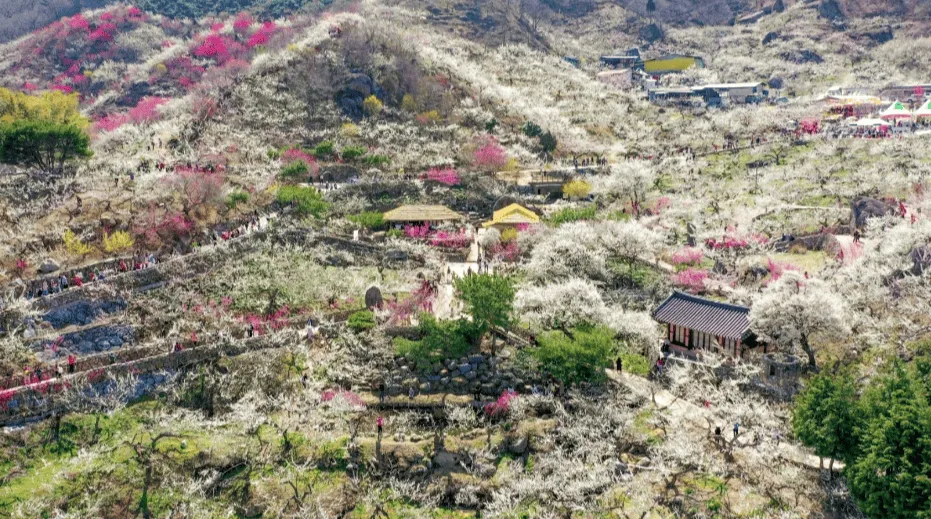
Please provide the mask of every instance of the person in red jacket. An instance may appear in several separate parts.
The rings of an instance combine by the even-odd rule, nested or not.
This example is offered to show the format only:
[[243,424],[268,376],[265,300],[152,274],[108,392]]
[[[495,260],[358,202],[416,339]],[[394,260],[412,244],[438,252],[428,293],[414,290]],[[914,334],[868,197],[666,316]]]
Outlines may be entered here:
[[74,286],[79,288],[83,286],[83,281],[80,274],[76,274],[73,279],[73,282],[72,280]]
[[68,365],[68,373],[73,373],[75,372],[76,364],[76,358],[73,354],[69,354],[67,361]]

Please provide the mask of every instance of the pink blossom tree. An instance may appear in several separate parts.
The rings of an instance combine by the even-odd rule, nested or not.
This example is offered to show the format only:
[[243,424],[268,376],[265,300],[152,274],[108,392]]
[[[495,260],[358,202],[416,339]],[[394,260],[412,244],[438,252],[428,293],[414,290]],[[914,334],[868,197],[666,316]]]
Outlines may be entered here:
[[671,280],[673,284],[686,290],[693,293],[702,293],[705,289],[705,283],[709,276],[708,270],[689,268],[671,276]]
[[427,173],[427,179],[448,186],[455,186],[460,184],[461,179],[455,169],[447,167],[448,168],[431,168]]
[[225,176],[221,171],[213,172],[206,172],[191,168],[178,168],[175,172],[167,181],[182,200],[184,214],[189,216],[196,210],[217,204],[223,200],[223,186],[225,182]]
[[493,170],[503,168],[507,163],[507,153],[494,136],[487,135],[481,138],[477,147],[473,154],[473,165],[483,169]]
[[704,254],[702,250],[694,247],[687,247],[680,249],[672,254],[671,262],[674,266],[693,265],[699,265],[703,259]]

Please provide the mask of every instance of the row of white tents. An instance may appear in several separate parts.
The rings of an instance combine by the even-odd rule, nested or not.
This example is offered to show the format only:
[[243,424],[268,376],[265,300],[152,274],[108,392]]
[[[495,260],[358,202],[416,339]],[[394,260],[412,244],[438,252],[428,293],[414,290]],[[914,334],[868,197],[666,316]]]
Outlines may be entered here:
[[931,98],[922,104],[915,112],[910,111],[904,104],[898,101],[894,102],[887,108],[878,114],[878,116],[873,118],[865,118],[849,122],[850,126],[863,127],[867,127],[888,126],[892,123],[909,120],[917,121],[922,119],[931,120]]
[[925,117],[931,117],[931,98],[922,104],[913,114],[902,102],[896,101],[878,115],[881,120],[892,120],[894,121],[904,119],[917,119]]

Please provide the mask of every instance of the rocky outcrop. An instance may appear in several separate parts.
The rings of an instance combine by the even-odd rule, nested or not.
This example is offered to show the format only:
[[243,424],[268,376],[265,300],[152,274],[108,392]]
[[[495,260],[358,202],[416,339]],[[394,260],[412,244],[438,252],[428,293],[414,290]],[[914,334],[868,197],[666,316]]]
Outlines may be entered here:
[[[81,356],[108,351],[132,343],[135,339],[135,331],[132,327],[125,325],[118,325],[114,326],[102,326],[64,335],[61,342],[57,344],[57,351],[50,351],[52,356],[63,357],[70,353],[76,354]],[[55,341],[45,340],[39,344],[43,350],[47,350]]]
[[50,324],[53,328],[58,329],[73,325],[81,326],[90,324],[100,316],[123,311],[127,305],[126,301],[121,299],[116,300],[94,301],[79,301],[52,309],[44,315],[42,319]]
[[881,200],[866,197],[853,200],[851,204],[851,225],[857,228],[861,228],[865,227],[869,218],[881,217],[895,214],[895,207]]
[[346,83],[346,86],[337,93],[335,98],[336,102],[343,114],[355,120],[360,120],[364,116],[363,101],[372,94],[380,99],[384,99],[387,97],[383,89],[369,76],[365,74],[355,74],[350,77]]

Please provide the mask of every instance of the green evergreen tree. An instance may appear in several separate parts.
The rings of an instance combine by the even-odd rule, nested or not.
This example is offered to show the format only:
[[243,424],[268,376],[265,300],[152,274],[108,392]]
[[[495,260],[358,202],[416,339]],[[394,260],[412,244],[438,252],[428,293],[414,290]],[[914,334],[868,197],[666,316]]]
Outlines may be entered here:
[[874,382],[862,400],[862,409],[865,419],[861,426],[859,454],[854,462],[846,467],[845,474],[852,494],[863,512],[871,518],[894,519],[931,519],[931,410],[925,388],[913,371],[897,363],[890,374]]
[[89,137],[84,130],[73,124],[61,124],[47,121],[19,120],[11,123],[0,125],[0,162],[7,164],[35,168],[47,173],[61,173],[64,169],[65,164],[74,159],[90,157],[92,153],[89,148]]
[[796,436],[806,445],[813,448],[818,456],[823,458],[840,459],[849,461],[856,452],[856,437],[854,433],[857,422],[856,402],[856,387],[852,378],[846,374],[835,376],[827,374],[822,374],[812,378],[807,388],[797,397],[793,415],[792,425]]

